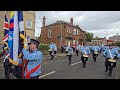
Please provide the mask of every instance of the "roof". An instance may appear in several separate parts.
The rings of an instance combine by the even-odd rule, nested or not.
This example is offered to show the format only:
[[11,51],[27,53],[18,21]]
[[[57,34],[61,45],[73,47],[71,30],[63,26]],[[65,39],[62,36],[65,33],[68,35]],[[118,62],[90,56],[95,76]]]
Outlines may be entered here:
[[94,38],[91,40],[102,40],[106,38],[104,38]]
[[[70,24],[69,22],[61,21],[57,21],[57,22],[47,25],[46,26],[46,27],[56,25],[62,24],[66,24],[74,27],[78,27],[78,26]],[[79,28],[80,28],[80,27],[79,26]]]
[[120,37],[120,35],[117,35],[109,37],[110,38],[116,37]]

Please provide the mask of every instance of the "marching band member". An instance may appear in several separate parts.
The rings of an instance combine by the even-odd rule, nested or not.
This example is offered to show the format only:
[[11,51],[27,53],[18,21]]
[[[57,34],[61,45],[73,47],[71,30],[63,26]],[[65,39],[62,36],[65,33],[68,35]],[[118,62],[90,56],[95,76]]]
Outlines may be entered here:
[[117,60],[115,59],[120,58],[120,55],[118,51],[117,51],[113,48],[112,47],[110,44],[109,49],[106,49],[103,53],[103,54],[106,58],[105,63],[106,70],[105,71],[107,72],[109,68],[109,76],[111,76],[113,68],[114,67],[115,67]]
[[47,47],[51,48],[49,50],[51,58],[51,61],[54,57],[54,52],[55,46],[53,40],[49,46]]
[[76,47],[76,53],[78,57],[80,46],[78,43]]
[[67,46],[65,51],[66,51],[69,61],[69,64],[71,64],[71,61],[73,52],[73,48],[69,46]]
[[88,61],[88,58],[90,54],[90,50],[84,43],[82,48],[81,46],[80,52],[81,50],[82,56],[81,54],[81,59],[83,63],[83,68],[87,67],[86,66],[86,61]]
[[93,59],[95,63],[96,61],[96,59],[98,55],[99,49],[100,51],[99,45],[98,47],[96,43],[95,46],[92,47],[93,55]]

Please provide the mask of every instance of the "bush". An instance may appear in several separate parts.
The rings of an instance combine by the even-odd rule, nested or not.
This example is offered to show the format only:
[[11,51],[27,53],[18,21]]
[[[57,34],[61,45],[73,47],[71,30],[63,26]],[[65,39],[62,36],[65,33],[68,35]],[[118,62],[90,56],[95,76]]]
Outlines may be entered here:
[[38,50],[49,50],[49,47],[48,46],[50,45],[46,44],[40,44],[38,48],[40,49]]
[[118,45],[116,46],[120,47],[120,41],[118,41],[112,44],[113,45]]

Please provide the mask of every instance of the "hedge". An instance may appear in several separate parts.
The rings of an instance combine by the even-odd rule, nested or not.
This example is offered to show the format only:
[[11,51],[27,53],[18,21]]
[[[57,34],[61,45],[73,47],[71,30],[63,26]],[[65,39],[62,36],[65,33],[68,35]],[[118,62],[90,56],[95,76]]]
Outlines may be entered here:
[[49,50],[49,47],[48,46],[50,45],[46,44],[40,44],[38,48],[40,50]]

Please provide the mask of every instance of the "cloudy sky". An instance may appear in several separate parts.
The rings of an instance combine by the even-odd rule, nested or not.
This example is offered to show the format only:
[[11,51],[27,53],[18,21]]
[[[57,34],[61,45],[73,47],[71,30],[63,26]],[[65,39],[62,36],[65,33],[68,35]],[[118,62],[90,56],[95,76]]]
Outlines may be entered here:
[[36,14],[36,19],[35,32],[35,36],[39,36],[41,32],[42,20],[43,16],[47,17],[46,18],[46,25],[56,22],[58,20],[63,20],[69,22],[70,22],[70,18],[72,17],[73,18],[73,22],[75,25],[78,24],[82,30],[89,32],[92,32],[94,35],[94,37],[98,36],[99,37],[104,37],[106,34],[107,32],[107,37],[115,35],[118,33],[120,34],[120,11],[37,11]]

